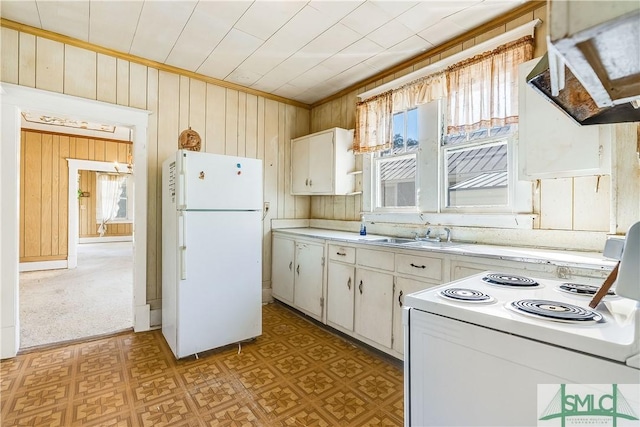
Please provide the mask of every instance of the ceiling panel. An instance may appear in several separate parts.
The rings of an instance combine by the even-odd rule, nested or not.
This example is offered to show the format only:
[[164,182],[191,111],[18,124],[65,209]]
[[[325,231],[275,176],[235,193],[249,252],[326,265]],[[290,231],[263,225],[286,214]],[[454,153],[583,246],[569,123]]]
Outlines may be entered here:
[[288,1],[258,1],[253,3],[235,25],[237,29],[261,39],[265,40],[278,30],[306,5],[306,1],[300,1],[290,0]]
[[137,23],[142,9],[142,2],[124,1],[91,1],[90,6],[89,29],[89,42],[123,52],[129,52],[135,32]]
[[75,1],[52,1],[38,0],[37,5],[41,22],[43,27],[54,32],[68,35],[79,40],[88,41],[89,35],[89,7],[90,3],[85,1],[81,2]]
[[35,0],[4,0],[0,2],[0,14],[3,18],[21,23],[32,26],[36,28],[42,28],[37,6]]
[[191,16],[167,58],[166,63],[192,71],[197,70],[250,6],[251,1],[239,1],[226,3],[207,1],[200,1]]
[[313,103],[343,89],[350,84],[366,79],[435,46],[439,45],[520,5],[525,0],[334,0],[96,0],[64,1],[52,0],[0,0],[0,12],[4,18],[109,48],[230,82],[292,98],[301,102]]
[[229,32],[204,62],[201,67],[198,68],[198,72],[220,79],[227,77],[245,58],[246,53],[255,51],[264,41],[234,28],[229,31]]
[[193,11],[197,3],[196,1],[145,1],[142,10],[130,52],[132,54],[151,59],[160,62],[164,62],[171,51]]

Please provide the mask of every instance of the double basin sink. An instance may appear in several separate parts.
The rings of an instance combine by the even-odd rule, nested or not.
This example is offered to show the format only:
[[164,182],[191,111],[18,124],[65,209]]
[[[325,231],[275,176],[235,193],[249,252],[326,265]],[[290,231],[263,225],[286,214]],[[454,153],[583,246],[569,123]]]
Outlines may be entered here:
[[433,248],[438,247],[447,247],[456,245],[456,243],[449,241],[441,241],[434,239],[425,240],[423,239],[411,239],[407,238],[387,237],[382,238],[378,238],[366,239],[367,243],[374,243],[390,245],[396,246],[415,247],[429,247]]

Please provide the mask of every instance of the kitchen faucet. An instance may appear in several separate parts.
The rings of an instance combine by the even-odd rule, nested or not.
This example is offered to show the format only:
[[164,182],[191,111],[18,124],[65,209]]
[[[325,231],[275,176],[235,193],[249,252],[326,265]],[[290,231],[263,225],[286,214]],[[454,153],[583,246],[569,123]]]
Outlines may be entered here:
[[451,231],[450,229],[445,227],[444,230],[446,234],[446,240],[449,244],[451,241]]
[[430,236],[431,232],[431,228],[428,228],[425,234],[425,237],[420,238],[418,233],[414,233],[416,234],[415,240],[421,241],[425,241],[440,242],[441,239],[440,236],[432,237]]

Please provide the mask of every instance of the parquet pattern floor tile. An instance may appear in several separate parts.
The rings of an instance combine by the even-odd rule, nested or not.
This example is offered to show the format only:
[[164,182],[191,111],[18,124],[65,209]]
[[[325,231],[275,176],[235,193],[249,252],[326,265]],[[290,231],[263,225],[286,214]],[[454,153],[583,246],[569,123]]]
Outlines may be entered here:
[[0,362],[0,424],[16,426],[120,426],[133,427],[154,426],[297,426],[320,427],[347,426],[401,426],[403,422],[403,376],[401,365],[332,334],[276,302],[263,307],[263,336],[239,347],[234,345],[200,354],[198,358],[175,359],[159,330],[142,333],[124,333],[92,341],[42,349]]

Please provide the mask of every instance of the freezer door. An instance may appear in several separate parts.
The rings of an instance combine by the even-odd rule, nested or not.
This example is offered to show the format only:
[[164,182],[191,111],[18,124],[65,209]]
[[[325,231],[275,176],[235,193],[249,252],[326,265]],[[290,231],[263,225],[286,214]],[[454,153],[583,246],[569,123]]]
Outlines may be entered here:
[[262,224],[260,211],[232,212],[218,212],[188,211],[184,213],[179,233],[180,254],[178,258],[177,307],[177,354],[178,358],[259,336],[262,330],[261,315],[262,285]]
[[177,154],[176,164],[177,180],[177,203],[178,209],[185,210],[257,210],[262,209],[263,196],[262,183],[262,160],[256,159],[180,150]]

